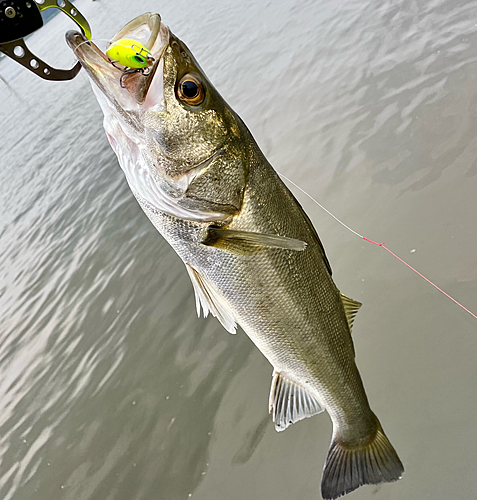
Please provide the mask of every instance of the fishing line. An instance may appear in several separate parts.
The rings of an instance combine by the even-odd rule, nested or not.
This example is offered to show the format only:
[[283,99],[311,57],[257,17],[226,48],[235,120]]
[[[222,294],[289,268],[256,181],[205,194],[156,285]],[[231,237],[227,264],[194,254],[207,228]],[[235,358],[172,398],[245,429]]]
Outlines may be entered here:
[[286,180],[304,194],[339,223],[351,232],[365,241],[372,243],[384,249],[409,268],[447,297],[472,316],[477,319],[477,315],[472,312],[443,290],[406,262],[388,248],[386,247],[384,242],[380,243],[367,238],[352,229],[334,215],[304,190],[284,175],[279,172],[279,176]]
[[90,40],[86,40],[78,44],[74,49],[74,54],[78,50],[81,45],[86,44],[90,44],[88,43],[93,42],[95,43],[99,41],[110,43],[110,41],[109,39],[99,38],[93,38]]

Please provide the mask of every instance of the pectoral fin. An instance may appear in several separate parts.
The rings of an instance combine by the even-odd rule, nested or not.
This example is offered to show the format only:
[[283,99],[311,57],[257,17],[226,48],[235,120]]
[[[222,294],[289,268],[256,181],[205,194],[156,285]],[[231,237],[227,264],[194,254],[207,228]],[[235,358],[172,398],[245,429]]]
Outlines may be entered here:
[[270,247],[298,251],[302,251],[306,249],[307,244],[303,241],[283,236],[257,233],[245,231],[225,229],[209,226],[207,236],[202,243],[209,246],[221,247],[232,251],[236,250],[242,253],[250,253],[257,251],[257,247]]
[[341,297],[345,312],[349,327],[350,331],[351,331],[354,323],[355,317],[358,311],[362,304],[348,297],[341,293]]
[[222,296],[209,281],[188,264],[185,265],[191,280],[195,293],[197,314],[200,318],[200,311],[202,306],[204,318],[208,316],[209,312],[216,317],[225,329],[232,334],[236,334],[236,322],[231,311],[226,301]]
[[272,415],[272,420],[275,424],[276,431],[283,431],[291,424],[324,411],[319,402],[303,388],[280,373],[274,371],[273,376],[269,402],[269,411]]

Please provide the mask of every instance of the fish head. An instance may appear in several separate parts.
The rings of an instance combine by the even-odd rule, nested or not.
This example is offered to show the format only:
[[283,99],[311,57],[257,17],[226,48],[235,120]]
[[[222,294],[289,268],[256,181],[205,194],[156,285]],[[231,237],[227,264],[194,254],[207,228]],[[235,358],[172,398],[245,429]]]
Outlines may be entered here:
[[145,70],[121,68],[93,43],[77,32],[67,32],[67,41],[86,71],[104,115],[104,129],[132,190],[144,208],[144,204],[178,217],[202,221],[219,221],[227,219],[241,209],[247,174],[248,156],[247,141],[248,131],[242,121],[227,104],[210,82],[186,45],[163,24],[159,15],[146,13],[131,21],[112,38],[111,43],[120,43],[122,39],[136,40],[145,46],[151,57],[151,65]]

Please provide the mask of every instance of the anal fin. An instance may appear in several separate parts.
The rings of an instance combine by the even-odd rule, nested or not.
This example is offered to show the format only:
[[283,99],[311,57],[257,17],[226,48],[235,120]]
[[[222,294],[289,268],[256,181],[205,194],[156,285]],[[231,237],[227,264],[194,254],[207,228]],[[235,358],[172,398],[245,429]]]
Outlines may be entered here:
[[220,293],[215,288],[213,284],[211,283],[191,266],[186,263],[186,267],[194,289],[196,301],[196,308],[198,316],[200,317],[200,311],[202,306],[204,318],[208,316],[209,312],[216,317],[225,329],[232,334],[236,334],[236,321],[227,303]]
[[311,395],[303,388],[279,372],[274,371],[273,376],[270,394],[269,405],[269,411],[272,415],[272,419],[275,424],[276,431],[283,431],[291,424],[324,411],[320,404],[315,397]]

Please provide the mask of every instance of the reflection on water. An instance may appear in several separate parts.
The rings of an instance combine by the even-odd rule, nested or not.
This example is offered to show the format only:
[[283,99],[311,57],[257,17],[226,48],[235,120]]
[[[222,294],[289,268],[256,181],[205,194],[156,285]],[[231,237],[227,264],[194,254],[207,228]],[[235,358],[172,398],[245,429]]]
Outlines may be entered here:
[[[181,262],[151,226],[132,197],[101,128],[102,115],[83,75],[68,83],[44,83],[3,58],[0,63],[1,89],[0,251],[0,499],[188,499],[286,499],[319,498],[319,479],[332,428],[326,415],[307,420],[278,435],[266,415],[271,368],[242,332],[230,337],[214,319],[196,319],[192,289]],[[385,242],[468,307],[476,310],[476,261],[477,87],[475,1],[331,2],[213,2],[164,4],[102,1],[93,3],[77,0],[98,37],[109,37],[131,18],[147,10],[159,10],[165,22],[188,44],[211,79],[244,120],[275,167],[295,180],[358,231]],[[400,483],[355,492],[353,497],[390,499],[470,497],[477,485],[473,471],[476,458],[476,322],[376,247],[367,247],[302,199],[325,243],[339,288],[364,303],[354,330],[357,358],[369,397],[408,470]],[[53,38],[72,26],[58,15],[29,42],[46,60]],[[70,67],[72,54],[55,46],[56,66]]]

